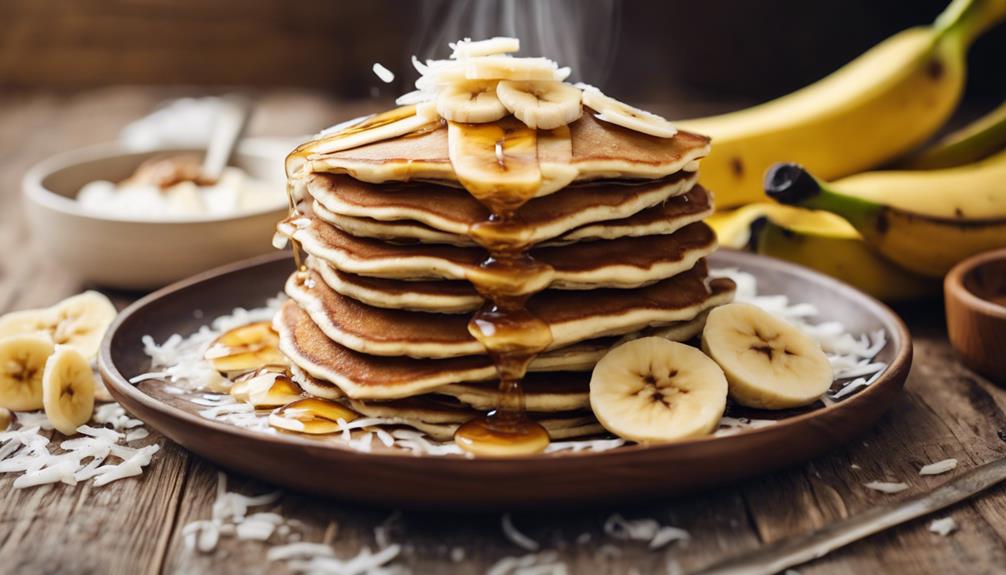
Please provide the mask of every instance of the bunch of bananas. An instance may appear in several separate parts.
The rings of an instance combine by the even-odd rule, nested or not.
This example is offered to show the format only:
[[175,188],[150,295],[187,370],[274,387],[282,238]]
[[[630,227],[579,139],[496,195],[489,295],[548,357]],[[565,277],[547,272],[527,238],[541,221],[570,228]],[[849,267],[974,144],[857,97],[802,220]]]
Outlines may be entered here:
[[[1006,18],[1006,0],[954,0],[931,26],[910,29],[891,37],[826,78],[795,93],[749,109],[680,123],[684,128],[713,136],[713,152],[703,161],[701,183],[716,192],[720,211],[711,220],[723,246],[748,249],[803,264],[834,276],[887,301],[918,299],[939,293],[940,279],[956,262],[983,250],[1006,246],[1006,103],[971,125],[940,140],[920,152],[915,151],[945,124],[959,101],[965,82],[965,58],[968,47],[977,37]],[[895,169],[868,172],[881,166]]]

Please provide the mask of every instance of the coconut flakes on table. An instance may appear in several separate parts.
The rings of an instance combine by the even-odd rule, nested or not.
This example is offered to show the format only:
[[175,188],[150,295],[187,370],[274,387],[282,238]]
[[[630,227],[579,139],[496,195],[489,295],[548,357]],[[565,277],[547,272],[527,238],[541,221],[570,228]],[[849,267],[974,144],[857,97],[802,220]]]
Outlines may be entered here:
[[625,519],[621,514],[615,513],[606,520],[603,527],[606,534],[615,539],[647,542],[650,549],[657,549],[676,541],[690,541],[690,535],[686,530],[671,526],[663,526],[657,520],[650,518],[644,518],[632,520]]
[[944,460],[943,460],[926,465],[920,468],[919,475],[925,476],[926,475],[936,475],[948,472],[956,468],[958,463],[958,460],[954,458],[949,458]]
[[820,314],[815,305],[807,303],[792,303],[786,295],[758,295],[757,280],[754,275],[734,268],[719,268],[710,271],[710,277],[727,277],[737,285],[734,301],[755,305],[770,313],[785,318],[818,342],[831,363],[834,380],[841,385],[837,391],[827,393],[820,399],[827,405],[873,384],[888,367],[887,363],[873,360],[887,343],[885,330],[878,330],[871,333],[854,336],[838,321],[810,322]]
[[[124,445],[128,440],[125,430],[142,430],[142,422],[129,418],[119,404],[111,403],[98,406],[92,419],[94,423],[108,425],[112,427],[93,427],[85,425],[76,429],[81,436],[67,439],[59,443],[58,450],[50,449],[51,440],[40,432],[53,429],[42,412],[18,412],[14,428],[0,433],[0,473],[20,473],[13,483],[13,488],[24,488],[60,482],[69,485],[75,485],[79,482],[93,480],[93,485],[99,487],[120,479],[140,475],[151,462],[153,455],[160,449],[158,444],[137,448]],[[106,463],[110,457],[121,461],[115,463]]]
[[909,488],[909,484],[902,482],[895,482],[873,481],[874,482],[865,483],[864,486],[872,490],[887,494],[896,494]]
[[929,531],[939,535],[945,537],[957,529],[956,521],[950,516],[943,518],[935,519],[929,524],[928,529]]

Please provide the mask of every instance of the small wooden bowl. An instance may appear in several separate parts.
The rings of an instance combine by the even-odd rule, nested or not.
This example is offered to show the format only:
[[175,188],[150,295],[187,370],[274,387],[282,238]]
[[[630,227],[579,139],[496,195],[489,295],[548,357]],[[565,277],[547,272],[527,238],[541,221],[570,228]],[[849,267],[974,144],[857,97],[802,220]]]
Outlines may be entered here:
[[946,276],[944,284],[946,312],[949,338],[952,345],[961,355],[966,365],[1000,385],[1006,386],[1006,247],[974,256],[960,263]]

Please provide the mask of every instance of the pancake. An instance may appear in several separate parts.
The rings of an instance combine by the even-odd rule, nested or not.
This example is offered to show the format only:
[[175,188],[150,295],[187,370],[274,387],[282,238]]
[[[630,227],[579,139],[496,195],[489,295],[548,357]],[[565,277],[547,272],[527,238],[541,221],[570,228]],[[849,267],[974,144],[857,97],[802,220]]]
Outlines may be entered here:
[[[584,218],[572,217],[552,223],[547,227],[537,227],[533,222],[524,222],[542,245],[559,245],[585,240],[670,234],[687,225],[707,218],[713,211],[711,194],[697,186],[685,194],[676,195],[619,219],[609,219],[573,226]],[[387,221],[366,217],[359,217],[333,212],[316,200],[313,205],[313,212],[320,218],[353,236],[391,241],[415,241],[423,243],[436,243],[460,246],[472,246],[477,245],[468,235],[451,233],[414,220],[395,220]],[[616,216],[616,210],[610,210],[609,215]],[[550,198],[544,198],[536,201],[545,201]]]
[[[407,357],[376,357],[351,350],[332,341],[295,302],[289,301],[282,306],[273,323],[280,336],[280,349],[297,366],[313,378],[313,383],[303,382],[305,390],[313,395],[336,400],[344,395],[358,399],[387,399],[407,397],[436,389],[449,384],[494,380],[496,372],[490,358],[484,355],[442,359],[415,359]],[[582,371],[591,369],[598,358],[596,352],[585,365],[567,366],[567,370]],[[530,364],[529,371],[538,373],[541,362],[550,355],[545,353]],[[525,383],[525,389],[529,391],[534,387],[533,375]]]
[[[527,302],[527,308],[550,327],[554,340],[547,351],[559,349],[579,342],[612,335],[623,335],[649,326],[691,321],[704,310],[727,301],[732,297],[732,290],[723,283],[710,290],[705,284],[706,266],[702,263],[691,270],[646,287],[634,290],[595,290],[567,293],[550,290],[537,294]],[[340,294],[328,287],[319,273],[312,270],[306,278],[292,273],[286,285],[286,292],[311,318],[316,325],[332,340],[355,351],[372,355],[389,356],[405,355],[417,358],[442,358],[484,354],[484,346],[468,332],[468,315],[432,315],[428,313],[372,307]]]
[[470,283],[463,281],[407,281],[368,277],[351,274],[341,271],[324,262],[319,262],[312,256],[308,256],[307,265],[320,273],[326,284],[338,293],[375,307],[444,313],[470,313],[483,306],[484,300]]
[[[421,224],[428,229],[458,236],[454,243],[467,238],[472,226],[486,221],[490,216],[490,211],[466,191],[426,183],[374,185],[361,182],[344,175],[313,174],[307,178],[307,191],[320,206],[316,211],[328,221],[339,226],[339,218],[364,218],[399,226],[406,221]],[[587,224],[628,217],[644,209],[689,192],[695,184],[696,173],[680,172],[665,179],[641,183],[609,182],[572,186],[548,196],[532,200],[517,210],[517,216],[527,229],[529,243],[540,243]],[[410,236],[385,233],[384,238],[406,238]]]
[[[664,279],[691,268],[698,260],[716,249],[715,233],[704,223],[696,222],[668,235],[649,237],[631,237],[532,249],[531,254],[536,260],[551,265],[554,271],[549,287],[572,290],[605,287],[634,288]],[[328,262],[341,271],[360,275],[394,279],[423,280],[438,279],[461,280],[480,272],[480,265],[486,258],[486,252],[479,248],[424,244],[394,244],[366,238],[356,238],[316,218],[302,217],[297,219],[303,226],[285,220],[279,226],[280,232],[298,241],[307,253]]]
[[[539,140],[539,161],[544,165],[551,163],[566,164],[574,169],[573,182],[608,178],[651,179],[662,178],[682,170],[686,165],[707,155],[710,149],[710,138],[681,130],[673,138],[667,139],[647,135],[599,120],[586,111],[581,118],[569,125],[571,152],[568,159],[542,151]],[[433,129],[329,154],[314,154],[312,150],[324,144],[325,137],[305,144],[287,158],[287,173],[297,177],[313,172],[347,174],[358,180],[373,183],[416,181],[432,181],[460,186],[449,158],[448,147],[448,129],[445,123]],[[543,189],[543,193],[556,190],[551,186]]]

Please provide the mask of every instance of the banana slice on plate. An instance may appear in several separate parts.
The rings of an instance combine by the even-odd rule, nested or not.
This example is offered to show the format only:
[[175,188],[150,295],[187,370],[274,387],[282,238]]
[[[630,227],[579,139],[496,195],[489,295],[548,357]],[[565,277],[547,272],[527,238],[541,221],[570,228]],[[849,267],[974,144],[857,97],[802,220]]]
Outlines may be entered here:
[[54,353],[54,345],[46,334],[17,335],[0,339],[0,406],[15,411],[33,411],[43,408],[43,376],[46,360]]
[[100,343],[108,327],[114,319],[117,313],[115,307],[107,297],[96,291],[88,291],[68,298],[49,308],[26,310],[10,313],[0,318],[0,338],[12,335],[25,334],[46,334],[56,345],[64,345],[74,348],[90,361],[96,357]]
[[507,110],[501,102],[497,95],[497,81],[463,81],[444,87],[437,96],[436,107],[438,114],[449,121],[468,123],[482,123],[491,122],[502,118],[507,115]]
[[73,435],[80,426],[88,422],[92,416],[94,404],[94,375],[88,360],[74,349],[66,346],[59,346],[46,362],[42,382],[42,397],[46,416],[55,428],[65,435]]
[[267,368],[239,378],[235,382],[230,391],[231,396],[239,401],[251,404],[256,408],[273,408],[289,404],[303,397],[303,391],[290,377],[285,371],[278,371]]
[[581,91],[569,84],[555,81],[522,82],[518,81],[500,81],[495,89],[499,100],[506,109],[530,128],[552,129],[567,125],[578,119],[582,115],[581,98]]
[[582,103],[596,112],[595,117],[603,121],[607,122],[642,133],[662,138],[670,138],[676,134],[677,130],[672,123],[660,116],[634,107],[607,96],[598,89],[592,86],[584,84],[577,84],[576,87],[582,89]]
[[723,369],[729,383],[730,395],[737,403],[750,407],[768,409],[783,409],[807,405],[819,399],[832,384],[833,374],[829,360],[816,342],[790,323],[750,304],[732,303],[714,309],[709,313],[702,336],[702,349]]
[[357,413],[339,403],[319,398],[310,397],[298,400],[277,409],[270,414],[268,421],[272,426],[280,429],[314,435],[330,434],[342,431],[340,420],[347,423],[359,417]]
[[204,356],[216,370],[224,374],[243,373],[256,370],[266,366],[283,366],[289,362],[279,349],[279,335],[272,327],[270,321],[260,321],[240,326],[223,333],[207,350]]
[[708,434],[716,429],[726,406],[727,382],[721,369],[697,348],[658,337],[644,337],[621,345],[608,352],[595,366],[590,383],[590,404],[595,415],[605,429],[623,438],[641,443],[664,443]]

